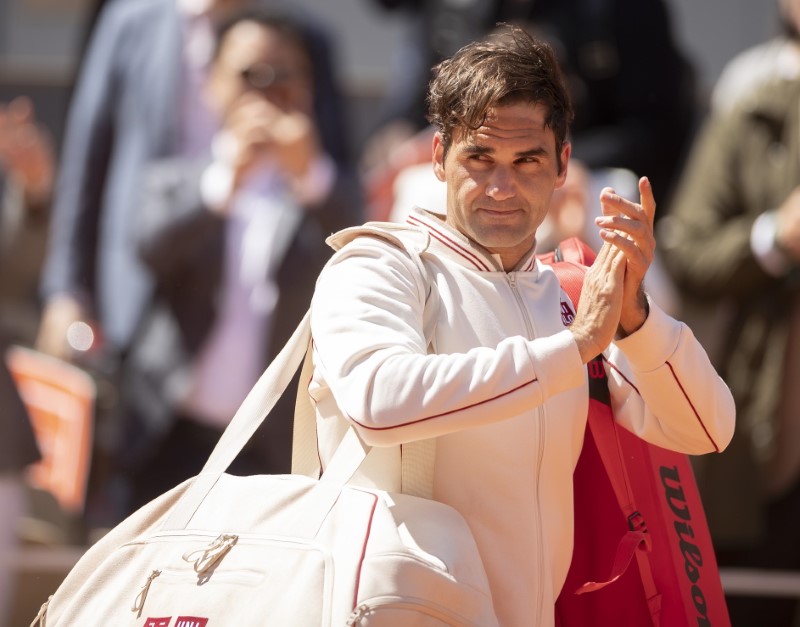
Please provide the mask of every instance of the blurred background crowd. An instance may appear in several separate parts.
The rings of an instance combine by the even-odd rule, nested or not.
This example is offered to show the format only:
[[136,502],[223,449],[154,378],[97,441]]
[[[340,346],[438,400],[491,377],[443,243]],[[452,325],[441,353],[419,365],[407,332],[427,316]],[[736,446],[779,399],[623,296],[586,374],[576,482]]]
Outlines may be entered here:
[[[569,82],[576,111],[568,183],[558,191],[536,245],[544,252],[572,234],[600,246],[589,229],[604,185],[633,198],[638,175],[650,176],[657,198],[658,257],[647,278],[648,291],[665,309],[687,322],[705,345],[737,398],[738,432],[728,452],[698,460],[696,472],[736,626],[798,627],[800,619],[800,305],[800,0],[247,0],[0,0],[0,418],[0,627],[26,624],[84,549],[133,510],[198,472],[237,407],[308,308],[316,276],[329,255],[324,236],[367,220],[403,221],[413,205],[444,213],[443,186],[432,175],[424,95],[432,66],[467,42],[487,35],[498,22],[516,22],[553,45]],[[288,472],[290,463],[292,398],[285,399],[235,463],[233,473]]]

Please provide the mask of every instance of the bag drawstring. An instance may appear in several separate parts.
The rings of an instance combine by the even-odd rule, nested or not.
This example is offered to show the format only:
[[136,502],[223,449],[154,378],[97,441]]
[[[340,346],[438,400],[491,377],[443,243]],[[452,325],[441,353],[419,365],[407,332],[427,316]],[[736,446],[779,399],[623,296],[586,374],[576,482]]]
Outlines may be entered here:
[[137,596],[131,609],[132,612],[138,612],[137,617],[138,619],[141,615],[148,592],[153,580],[161,574],[161,571],[157,570],[153,570],[146,582]]
[[203,575],[220,561],[238,541],[238,535],[230,534],[221,534],[208,546],[204,549],[198,549],[186,552],[182,557],[183,560],[193,564],[195,572],[199,575]]
[[46,601],[42,604],[36,616],[30,625],[30,627],[46,627],[46,620],[48,607],[53,597],[51,594]]

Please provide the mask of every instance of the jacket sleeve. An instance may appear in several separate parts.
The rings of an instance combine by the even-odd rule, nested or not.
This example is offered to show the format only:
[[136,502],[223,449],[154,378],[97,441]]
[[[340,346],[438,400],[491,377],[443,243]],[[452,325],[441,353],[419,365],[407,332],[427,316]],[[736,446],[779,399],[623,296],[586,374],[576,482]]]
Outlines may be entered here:
[[752,251],[750,240],[753,223],[760,212],[778,208],[764,205],[754,212],[747,206],[748,195],[742,185],[741,164],[753,162],[744,153],[754,148],[742,140],[748,127],[746,110],[738,109],[729,114],[713,116],[707,121],[694,146],[669,213],[659,227],[659,239],[667,267],[678,286],[692,296],[705,301],[715,301],[722,297],[745,299],[778,281],[763,269]]
[[572,335],[568,331],[530,341],[522,337],[509,337],[493,347],[476,347],[464,353],[428,354],[422,326],[426,292],[421,274],[407,253],[386,243],[363,238],[342,249],[321,274],[312,304],[312,333],[315,349],[315,381],[324,380],[341,412],[352,421],[362,438],[373,446],[385,446],[437,436],[514,417],[543,403],[549,397],[585,384],[585,371]]
[[639,331],[611,345],[605,356],[613,409],[616,420],[638,436],[658,446],[691,454],[723,451],[732,438],[735,422],[735,405],[729,389],[716,372],[705,351],[686,325],[668,316],[652,302],[648,319]]
[[64,292],[92,297],[96,270],[96,253],[101,207],[106,175],[113,143],[113,118],[116,105],[115,92],[115,70],[123,25],[115,8],[117,3],[112,3],[101,14],[84,61],[75,94],[70,105],[54,200],[50,244],[42,279],[42,291],[46,297]]

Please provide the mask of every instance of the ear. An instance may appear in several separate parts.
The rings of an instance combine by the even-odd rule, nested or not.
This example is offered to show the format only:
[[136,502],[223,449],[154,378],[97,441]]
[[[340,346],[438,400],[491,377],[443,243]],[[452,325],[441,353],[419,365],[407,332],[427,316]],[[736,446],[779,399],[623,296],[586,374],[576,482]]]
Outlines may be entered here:
[[433,137],[432,143],[433,165],[433,169],[437,179],[442,182],[446,181],[445,175],[444,158],[444,144],[440,132],[436,132]]
[[555,184],[555,189],[561,188],[564,184],[566,180],[571,152],[571,144],[567,141],[563,141],[560,159],[561,157],[561,171],[558,175]]

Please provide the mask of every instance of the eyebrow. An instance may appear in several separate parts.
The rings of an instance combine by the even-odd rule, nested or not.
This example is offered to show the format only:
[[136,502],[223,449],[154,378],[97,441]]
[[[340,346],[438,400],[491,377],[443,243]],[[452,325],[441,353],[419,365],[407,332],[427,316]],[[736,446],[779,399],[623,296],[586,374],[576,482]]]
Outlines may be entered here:
[[[487,146],[483,146],[475,144],[470,144],[464,147],[464,152],[471,155],[479,155],[490,154],[496,151],[492,148]],[[537,147],[514,154],[516,159],[523,158],[543,156],[547,156],[547,150],[542,147]]]

